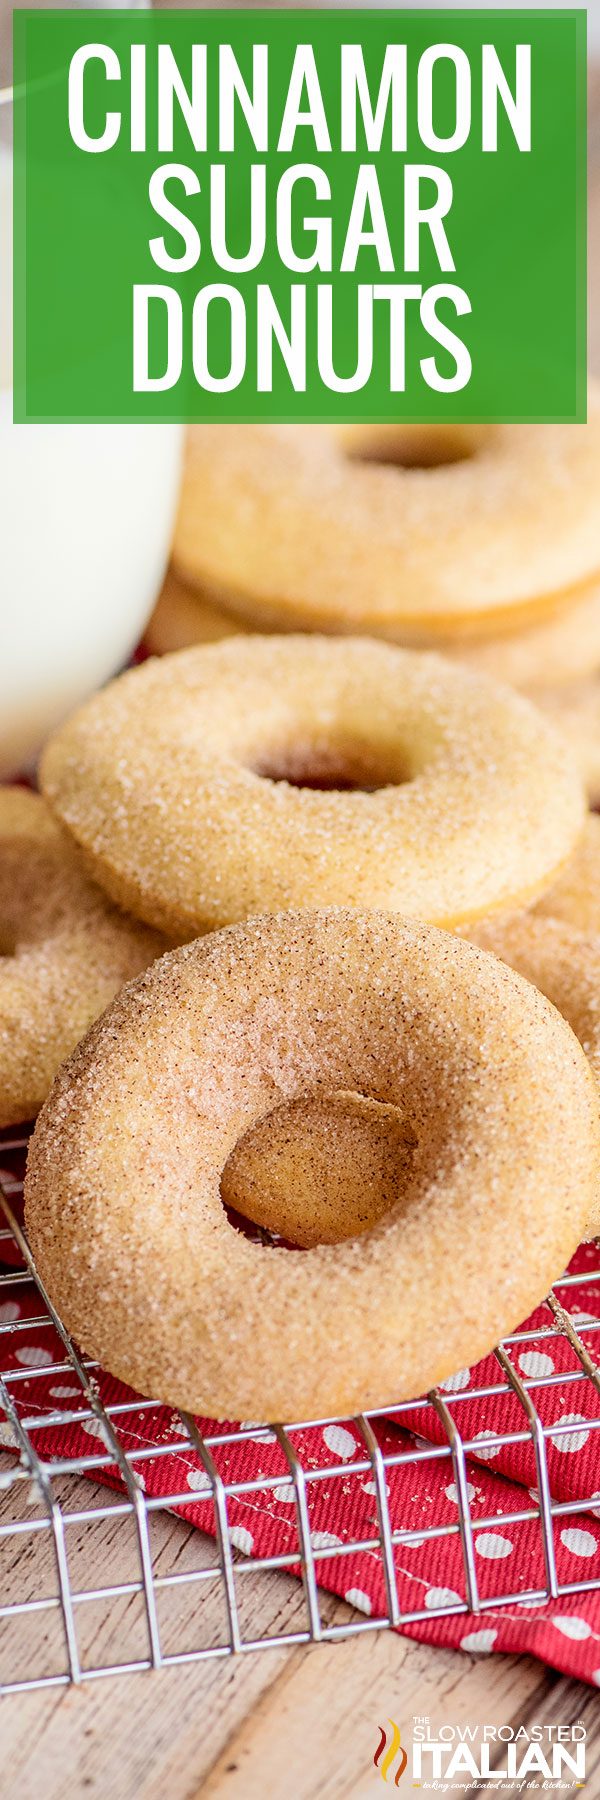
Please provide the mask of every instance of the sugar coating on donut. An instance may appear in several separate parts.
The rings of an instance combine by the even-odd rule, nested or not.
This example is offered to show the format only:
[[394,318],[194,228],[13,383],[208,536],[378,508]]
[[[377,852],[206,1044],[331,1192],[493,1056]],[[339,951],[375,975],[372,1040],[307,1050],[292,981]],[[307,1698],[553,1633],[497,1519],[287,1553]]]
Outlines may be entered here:
[[[89,1353],[139,1390],[185,1408],[224,1417],[299,1418],[338,1415],[411,1397],[482,1355],[539,1302],[579,1241],[597,1189],[600,1135],[596,1088],[578,1039],[545,999],[503,963],[451,935],[387,914],[330,909],[265,917],[223,931],[169,953],[119,996],[60,1072],[32,1139],[26,1187],[26,1222],[38,1265],[68,1326]],[[290,1251],[250,1241],[228,1222],[219,1190],[223,1171],[237,1143],[276,1107],[346,1091],[400,1108],[414,1138],[404,1188],[395,1205],[366,1232],[340,1243]]]
[[535,912],[545,917],[559,919],[586,932],[600,933],[600,816],[590,812],[586,819],[584,830],[562,874],[546,891],[536,905]]
[[[552,897],[548,896],[548,916],[542,916],[539,909],[502,923],[489,922],[476,928],[473,937],[481,947],[500,957],[539,989],[563,1016],[580,1041],[596,1079],[600,1084],[600,934],[598,930],[580,929],[566,921],[567,907],[563,916],[551,916]],[[600,1188],[594,1198],[586,1234],[591,1236],[600,1232]],[[594,847],[596,860],[598,855],[598,838],[596,834]]]
[[540,892],[567,859],[584,821],[583,791],[560,740],[522,697],[441,659],[362,639],[254,636],[187,650],[129,672],[87,703],[51,739],[41,762],[41,781],[49,801],[85,852],[91,869],[113,898],[149,923],[182,939],[249,916],[258,911],[329,904],[381,907],[448,925],[527,902]]
[[141,972],[165,947],[164,937],[125,917],[87,877],[74,844],[59,828],[42,798],[21,788],[0,787],[0,1125],[10,1125],[34,1116],[45,1099],[59,1064],[122,984]]
[[[597,672],[586,680],[577,682],[566,681],[564,685],[531,690],[530,697],[565,740],[571,757],[575,758],[591,807],[600,804],[600,677]],[[600,664],[600,657],[596,657],[596,672]]]
[[[494,678],[530,692],[549,713],[565,704],[578,746],[583,732],[576,732],[576,711],[582,704],[585,715],[591,703],[588,680],[600,664],[600,581],[596,578],[557,596],[555,609],[540,621],[483,637],[475,631],[449,639],[419,634],[416,625],[409,632],[391,624],[380,635],[406,647],[437,648],[440,653]],[[247,607],[237,612],[233,596],[181,581],[171,569],[145,634],[146,647],[155,654],[165,654],[193,645],[260,630],[260,619],[253,620]],[[349,636],[356,628],[355,620],[342,616],[329,624],[329,631]],[[286,630],[286,616],[279,617],[274,607],[271,616],[272,629]],[[600,793],[600,753],[596,754],[597,788]]]
[[600,575],[600,406],[596,387],[592,387],[586,425],[504,424],[456,428],[453,458],[436,466],[404,466],[415,458],[409,428],[378,429],[379,458],[368,426],[194,425],[189,433],[174,544],[175,563],[182,575],[227,596],[235,608],[269,629],[335,629],[339,626],[386,635],[393,629],[451,633],[492,632],[533,622],[553,610],[561,594]]

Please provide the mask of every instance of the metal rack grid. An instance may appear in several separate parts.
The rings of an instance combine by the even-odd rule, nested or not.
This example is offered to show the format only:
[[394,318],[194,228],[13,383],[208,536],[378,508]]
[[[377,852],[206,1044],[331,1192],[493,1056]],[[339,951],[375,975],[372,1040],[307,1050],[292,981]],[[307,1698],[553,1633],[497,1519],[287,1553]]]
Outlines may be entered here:
[[[58,1317],[34,1265],[18,1216],[26,1136],[0,1141],[3,1170],[0,1187],[0,1693],[55,1686],[277,1646],[323,1641],[462,1612],[478,1615],[515,1603],[539,1604],[557,1597],[600,1589],[600,1580],[558,1581],[553,1527],[559,1518],[599,1503],[598,1492],[561,1502],[551,1495],[546,1441],[573,1426],[542,1423],[535,1394],[559,1382],[573,1384],[578,1402],[589,1383],[600,1396],[600,1374],[565,1302],[580,1285],[600,1282],[600,1253],[584,1274],[565,1276],[548,1298],[544,1325],[512,1334],[494,1351],[499,1380],[477,1390],[478,1398],[505,1396],[518,1403],[519,1423],[511,1413],[510,1428],[486,1433],[489,1448],[526,1443],[534,1448],[536,1501],[517,1510],[477,1519],[476,1530],[537,1520],[546,1575],[543,1587],[518,1589],[513,1568],[511,1584],[487,1599],[479,1590],[466,1456],[479,1445],[460,1433],[460,1403],[474,1395],[471,1385],[452,1393],[433,1390],[424,1401],[442,1428],[442,1442],[414,1439],[391,1455],[382,1450],[372,1427],[382,1417],[401,1427],[414,1406],[408,1403],[351,1421],[364,1450],[351,1472],[369,1476],[376,1503],[377,1537],[325,1544],[311,1529],[310,1486],[327,1475],[328,1494],[348,1477],[348,1465],[339,1460],[323,1471],[297,1453],[296,1434],[340,1422],[318,1421],[271,1427],[252,1424],[202,1435],[191,1416],[179,1415],[181,1456],[198,1468],[197,1488],[214,1510],[213,1537],[183,1522],[192,1501],[181,1477],[159,1498],[145,1493],[145,1467],[166,1453],[159,1442],[133,1451],[123,1440],[123,1414],[154,1406],[136,1396],[119,1404],[102,1404],[94,1363],[79,1354]],[[395,1566],[398,1548],[416,1541],[414,1524],[392,1529],[385,1474],[395,1465],[440,1465],[452,1476],[458,1505],[455,1524],[433,1517],[419,1537],[430,1546],[433,1569],[436,1549],[451,1535],[460,1542],[465,1597],[419,1610],[401,1611]],[[266,1556],[240,1555],[229,1517],[230,1502],[242,1490],[249,1496],[275,1482],[293,1492],[297,1536],[294,1550]],[[318,1582],[320,1561],[367,1550],[380,1556],[386,1605],[379,1615],[330,1619]],[[290,1632],[273,1608],[260,1634],[244,1629],[243,1583],[259,1570],[265,1581],[284,1570],[301,1577],[305,1618]],[[217,1467],[220,1447],[249,1443],[276,1443],[281,1453],[281,1473],[229,1482]],[[517,1346],[559,1337],[573,1349],[572,1371],[523,1379],[514,1364]],[[92,1590],[78,1584],[77,1565],[81,1534],[109,1526],[111,1543],[102,1584]],[[57,1355],[50,1365],[15,1367],[5,1348],[33,1327],[54,1329]],[[42,1413],[19,1403],[19,1383],[50,1375],[68,1380],[69,1406]],[[76,1420],[99,1439],[95,1453],[42,1455],[36,1445],[41,1430],[65,1431]],[[162,1544],[153,1544],[153,1525],[166,1511],[182,1521],[173,1567],[161,1563]],[[101,1606],[112,1620],[105,1657],[89,1657],[84,1620]],[[181,1647],[181,1596],[193,1593],[193,1639]],[[13,1595],[10,1572],[25,1541],[29,1582]],[[14,1294],[37,1295],[33,1316],[17,1319]],[[175,1629],[163,1616],[164,1597],[176,1600]],[[114,1491],[88,1484],[109,1470]],[[585,1331],[600,1331],[600,1320],[586,1316]],[[600,1429],[600,1416],[588,1423]]]

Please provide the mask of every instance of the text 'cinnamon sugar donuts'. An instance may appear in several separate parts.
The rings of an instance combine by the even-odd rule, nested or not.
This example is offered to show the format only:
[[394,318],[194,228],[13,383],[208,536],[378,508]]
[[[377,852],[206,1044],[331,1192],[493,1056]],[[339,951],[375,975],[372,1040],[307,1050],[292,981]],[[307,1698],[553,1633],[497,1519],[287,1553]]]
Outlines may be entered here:
[[40,765],[42,786],[53,807],[85,851],[91,870],[114,898],[147,921],[182,939],[265,910],[321,904],[384,907],[447,925],[526,903],[545,887],[569,855],[584,820],[583,792],[561,742],[522,697],[440,659],[368,640],[255,636],[189,650],[131,671],[86,703],[51,739]]
[[20,788],[0,787],[0,1126],[7,1126],[33,1117],[46,1097],[59,1065],[118,989],[165,950],[165,939],[122,914],[87,877],[75,847],[58,827],[41,797]]
[[173,553],[177,569],[262,627],[367,632],[387,637],[485,635],[531,623],[580,601],[597,586],[600,569],[600,403],[596,389],[591,392],[587,424],[503,424],[445,427],[383,426],[195,425],[189,434]]
[[[26,1222],[37,1264],[62,1317],[85,1350],[138,1390],[183,1408],[223,1417],[302,1418],[345,1414],[419,1394],[467,1362],[475,1362],[541,1300],[581,1238],[599,1179],[600,1129],[596,1088],[578,1039],[545,999],[504,964],[449,934],[389,915],[331,910],[267,916],[207,937],[165,956],[117,998],[61,1071],[31,1140],[26,1187]],[[290,1251],[249,1241],[228,1222],[220,1194],[221,1175],[237,1141],[274,1108],[301,1097],[353,1091],[400,1108],[414,1139],[403,1189],[392,1209],[361,1237]]]

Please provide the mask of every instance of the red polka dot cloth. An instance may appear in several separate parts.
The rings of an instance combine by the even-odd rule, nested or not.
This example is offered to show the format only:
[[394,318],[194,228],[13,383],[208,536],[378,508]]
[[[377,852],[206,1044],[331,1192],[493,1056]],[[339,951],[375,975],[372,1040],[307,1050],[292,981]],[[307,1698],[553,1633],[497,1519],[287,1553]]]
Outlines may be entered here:
[[[503,1359],[491,1354],[473,1370],[461,1370],[440,1388],[440,1413],[427,1399],[369,1418],[380,1452],[393,1555],[386,1577],[372,1446],[359,1420],[289,1427],[289,1441],[304,1470],[307,1516],[316,1581],[374,1622],[390,1617],[390,1586],[401,1632],[478,1655],[494,1651],[527,1652],[571,1675],[600,1686],[600,1373],[595,1366],[595,1344],[600,1348],[600,1247],[586,1244],[573,1260],[566,1285],[557,1284],[558,1301],[568,1309],[584,1346],[584,1364],[561,1329],[565,1319],[544,1304],[507,1343]],[[0,1288],[0,1369],[11,1404],[44,1466],[56,1477],[64,1464],[84,1458],[89,1478],[119,1489],[123,1482],[110,1445],[33,1285],[18,1277],[16,1246],[3,1236],[0,1246],[5,1275]],[[267,1428],[224,1424],[202,1418],[197,1423],[225,1486],[234,1565],[278,1557],[280,1566],[300,1576],[297,1496],[284,1446]],[[94,1366],[90,1377],[147,1498],[177,1512],[205,1533],[216,1534],[217,1519],[210,1477],[179,1415],[135,1395]],[[481,1610],[470,1611],[458,1509],[460,1470],[452,1461],[447,1422],[457,1428],[466,1452],[464,1470],[473,1574]],[[541,1522],[545,1462],[552,1501],[550,1541],[557,1597],[548,1601],[548,1565]],[[1,1173],[16,1192],[20,1159],[0,1144]],[[4,1451],[15,1451],[14,1427],[4,1415],[0,1438]],[[524,1394],[539,1419],[537,1453],[532,1422],[523,1404]],[[511,1386],[510,1369],[522,1385],[520,1393]]]

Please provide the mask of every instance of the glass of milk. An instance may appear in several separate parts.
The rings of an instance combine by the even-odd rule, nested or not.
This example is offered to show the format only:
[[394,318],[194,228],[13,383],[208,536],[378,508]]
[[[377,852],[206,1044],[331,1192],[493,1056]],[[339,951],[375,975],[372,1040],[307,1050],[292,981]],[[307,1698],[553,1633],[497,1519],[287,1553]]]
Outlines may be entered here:
[[128,659],[142,633],[160,587],[168,556],[180,471],[183,428],[177,424],[14,424],[12,410],[12,150],[14,109],[20,101],[10,88],[11,8],[0,0],[0,778],[16,773],[32,760],[50,729],[87,694],[118,670]]

